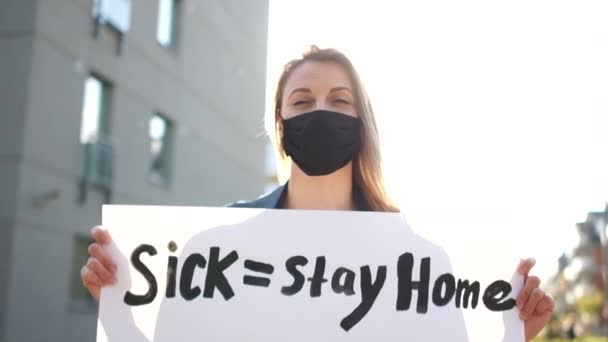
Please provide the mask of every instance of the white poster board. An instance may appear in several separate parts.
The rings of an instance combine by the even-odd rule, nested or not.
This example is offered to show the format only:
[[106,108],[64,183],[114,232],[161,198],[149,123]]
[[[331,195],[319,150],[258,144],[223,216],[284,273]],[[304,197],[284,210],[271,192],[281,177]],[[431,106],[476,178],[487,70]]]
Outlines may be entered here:
[[[476,245],[494,243],[491,233],[464,241],[429,241],[409,228],[401,214],[388,213],[220,208],[127,206],[103,206],[103,224],[114,240],[106,249],[118,265],[117,284],[102,289],[101,295],[97,341],[266,341],[495,341],[524,342],[523,325],[511,303],[521,289],[522,278],[513,274],[520,258],[497,244],[495,254],[476,255]],[[453,261],[446,250],[469,250]]]

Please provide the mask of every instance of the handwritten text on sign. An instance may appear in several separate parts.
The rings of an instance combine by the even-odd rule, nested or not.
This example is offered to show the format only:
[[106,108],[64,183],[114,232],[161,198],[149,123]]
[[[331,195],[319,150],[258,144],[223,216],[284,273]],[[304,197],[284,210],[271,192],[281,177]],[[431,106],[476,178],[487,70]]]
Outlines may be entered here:
[[237,339],[264,340],[307,340],[320,337],[338,340],[367,340],[372,337],[394,338],[415,337],[419,340],[446,337],[456,341],[471,341],[470,336],[479,336],[467,321],[466,312],[476,311],[505,331],[495,335],[508,342],[509,329],[518,337],[523,329],[516,320],[505,320],[506,315],[515,316],[514,299],[520,285],[504,280],[511,277],[511,269],[500,273],[470,267],[463,276],[452,270],[450,260],[442,248],[413,233],[398,214],[376,213],[267,210],[227,208],[184,208],[105,206],[103,224],[111,233],[115,244],[107,249],[119,266],[117,285],[103,289],[100,310],[100,341],[112,341],[111,337],[160,341],[209,339],[225,341]]
[[[239,253],[234,250],[220,259],[220,247],[210,247],[208,261],[203,255],[196,253],[188,255],[182,266],[179,283],[179,292],[184,300],[191,301],[199,297],[213,298],[216,288],[226,300],[230,300],[236,293],[223,273],[239,259]],[[424,314],[428,312],[431,258],[425,256],[421,261],[419,280],[415,281],[413,277],[414,255],[406,252],[400,256],[397,263],[398,281],[398,296],[396,302],[396,310],[401,311],[410,309],[413,291],[418,290],[417,313]],[[435,280],[432,289],[432,303],[439,307],[448,305],[455,296],[455,307],[467,308],[470,300],[472,310],[477,307],[480,294],[480,285],[479,281],[457,280],[451,273],[444,273]],[[361,303],[339,323],[343,329],[347,331],[357,324],[369,311],[385,283],[387,275],[387,265],[377,266],[375,280],[369,265],[360,267],[360,281]],[[308,278],[297,268],[308,264],[308,259],[303,256],[292,256],[285,263],[285,269],[294,279],[290,285],[281,287],[281,294],[290,296],[302,291],[306,280],[310,282],[310,297],[321,297],[323,284],[329,282],[325,276],[326,260],[325,256],[317,256],[313,274]],[[131,264],[146,280],[149,286],[146,294],[138,295],[126,291],[123,302],[132,306],[149,304],[156,298],[158,291],[158,283],[155,276],[139,257],[144,253],[154,256],[158,250],[152,245],[141,244],[131,253]],[[483,293],[483,302],[490,311],[504,311],[512,309],[515,305],[515,299],[507,299],[512,289],[508,281],[498,280],[490,284]],[[338,267],[331,277],[331,288],[335,294],[355,295],[355,272],[345,267]],[[168,276],[165,294],[166,298],[175,298],[176,292],[178,257],[169,256],[166,273]],[[247,270],[271,275],[274,270],[274,265],[246,259],[243,266]],[[242,280],[243,285],[268,287],[270,283],[269,277],[245,275]],[[193,285],[194,269],[206,267],[207,271],[202,291],[200,285]]]

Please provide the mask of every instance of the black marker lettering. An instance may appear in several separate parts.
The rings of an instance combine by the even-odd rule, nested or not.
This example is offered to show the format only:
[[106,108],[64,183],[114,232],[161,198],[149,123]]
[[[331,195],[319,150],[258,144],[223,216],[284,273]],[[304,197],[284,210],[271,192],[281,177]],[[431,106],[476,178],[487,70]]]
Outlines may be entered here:
[[175,297],[176,285],[176,277],[178,258],[174,256],[169,256],[168,260],[167,271],[167,276],[166,297],[171,298]]
[[243,277],[243,284],[246,285],[264,287],[269,287],[270,283],[270,279],[263,277],[259,277],[247,275]]
[[235,262],[238,260],[238,253],[234,250],[221,260],[219,260],[219,247],[211,247],[210,252],[208,268],[205,283],[205,287],[203,297],[209,298],[213,298],[215,287],[219,290],[225,300],[228,300],[234,296],[234,292],[231,287],[223,272]]
[[[270,264],[256,261],[247,259],[244,262],[244,268],[251,271],[267,274],[272,274],[274,271],[274,266]],[[270,284],[270,279],[266,277],[263,277],[246,275],[243,278],[243,284],[248,285],[255,286],[268,287]]]
[[128,291],[126,293],[123,300],[127,305],[134,306],[149,304],[155,299],[158,290],[157,286],[157,282],[153,274],[150,270],[140,259],[141,254],[145,252],[152,256],[157,255],[157,250],[152,245],[142,244],[133,251],[131,255],[131,262],[134,268],[141,273],[146,280],[149,286],[148,291],[143,295],[135,295]]
[[[225,274],[226,270],[240,258],[235,249],[220,259],[220,247],[211,247],[208,259],[197,253],[189,255],[182,265],[179,276],[179,291],[184,300],[191,301],[198,297],[213,298],[216,287],[226,301],[236,295]],[[397,293],[396,310],[401,311],[410,309],[414,290],[417,291],[416,312],[421,314],[428,313],[431,266],[431,258],[427,257],[420,259],[419,280],[414,281],[413,273],[415,259],[412,253],[406,252],[399,256],[397,263]],[[465,279],[456,279],[453,274],[445,273],[434,280],[431,299],[434,306],[443,307],[447,305],[456,297],[455,304],[456,308],[476,308],[479,302],[480,284],[477,280],[471,283]],[[374,281],[370,266],[361,267],[360,285],[361,301],[353,311],[341,320],[340,325],[345,331],[349,331],[363,319],[371,309],[378,297],[386,281],[387,275],[387,266],[378,266]],[[325,278],[326,262],[325,256],[317,256],[312,276],[307,278],[300,268],[308,264],[308,259],[303,256],[293,256],[285,262],[286,271],[293,277],[292,285],[281,287],[281,294],[289,296],[295,295],[302,290],[308,280],[310,284],[310,297],[321,297],[323,284],[329,281]],[[141,259],[143,253],[153,256],[157,254],[155,247],[147,244],[141,244],[131,253],[130,260],[133,268],[141,274],[148,284],[148,291],[142,295],[136,295],[129,291],[125,293],[123,300],[127,305],[134,306],[149,304],[154,301],[158,291],[157,281],[153,273]],[[502,280],[498,280],[487,286],[482,297],[483,303],[490,311],[506,311],[515,307],[515,300],[509,297],[512,291],[511,284]],[[269,287],[271,282],[270,275],[274,274],[274,265],[249,259],[245,259],[243,265],[244,269],[256,275],[244,274],[243,285],[262,287]],[[331,288],[335,294],[355,295],[356,272],[344,267],[337,267],[331,278]],[[167,263],[166,298],[176,298],[179,260],[177,256],[169,255]],[[199,286],[192,284],[196,268],[207,269],[203,287],[199,281]],[[169,252],[174,254],[177,249],[175,242],[171,241],[168,246]]]
[[274,271],[274,266],[271,264],[256,261],[248,259],[244,261],[244,267],[245,269],[266,274],[272,274]]
[[370,266],[365,266],[361,268],[361,296],[362,300],[360,304],[356,307],[354,311],[343,319],[340,324],[345,331],[349,331],[353,327],[368,313],[376,299],[385,282],[387,274],[387,266],[382,266],[378,267],[375,283],[372,280]]
[[483,301],[485,305],[489,310],[494,311],[504,311],[512,309],[515,306],[516,302],[515,300],[511,298],[507,300],[504,300],[510,293],[512,289],[511,285],[507,282],[502,280],[497,280],[488,286],[485,291],[483,297]]
[[468,308],[469,301],[472,295],[472,303],[471,308],[474,309],[477,307],[480,293],[480,285],[478,281],[476,281],[469,285],[469,280],[459,280],[458,282],[456,294],[456,307],[459,308],[461,307],[461,302],[463,308]]
[[206,264],[206,259],[200,254],[196,253],[188,256],[184,263],[182,267],[180,278],[180,292],[182,297],[186,300],[192,300],[197,297],[201,295],[201,290],[199,286],[192,287],[192,282],[194,275],[195,267],[205,268]]
[[293,295],[299,292],[302,288],[305,282],[305,278],[303,274],[297,269],[297,266],[303,266],[307,265],[308,261],[304,256],[295,256],[288,259],[285,264],[286,269],[290,275],[294,278],[293,284],[289,286],[285,286],[281,288],[281,293],[289,296]]
[[307,280],[311,282],[310,293],[310,297],[319,297],[321,294],[321,288],[323,283],[327,282],[327,278],[324,278],[325,266],[326,263],[324,255],[319,257],[317,257],[313,277],[309,277]]
[[[354,272],[344,267],[339,267],[334,273],[332,279],[332,290],[338,294],[343,293],[349,296],[355,294],[354,287],[355,276],[356,276]],[[345,275],[344,282],[340,282],[343,275]]]
[[412,294],[414,289],[418,290],[417,301],[417,307],[416,309],[418,313],[426,313],[428,309],[430,272],[430,258],[422,258],[420,269],[420,281],[412,281],[412,272],[414,261],[414,256],[410,253],[404,253],[399,257],[397,266],[398,278],[398,291],[396,307],[397,311],[408,310],[411,304]]
[[[448,304],[454,296],[456,289],[456,285],[454,276],[448,273],[442,275],[436,279],[433,290],[432,297],[433,303],[438,306],[444,306]],[[445,294],[442,295],[442,291],[445,286]]]

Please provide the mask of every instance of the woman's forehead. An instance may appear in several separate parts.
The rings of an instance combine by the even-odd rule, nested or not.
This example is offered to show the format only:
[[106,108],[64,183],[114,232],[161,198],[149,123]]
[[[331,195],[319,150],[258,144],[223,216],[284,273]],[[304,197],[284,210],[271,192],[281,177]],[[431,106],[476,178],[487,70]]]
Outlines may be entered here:
[[335,62],[331,62],[307,61],[297,67],[287,79],[284,92],[288,94],[294,89],[301,88],[308,88],[321,90],[326,88],[330,89],[338,87],[345,87],[352,90],[352,82],[346,70],[339,64]]

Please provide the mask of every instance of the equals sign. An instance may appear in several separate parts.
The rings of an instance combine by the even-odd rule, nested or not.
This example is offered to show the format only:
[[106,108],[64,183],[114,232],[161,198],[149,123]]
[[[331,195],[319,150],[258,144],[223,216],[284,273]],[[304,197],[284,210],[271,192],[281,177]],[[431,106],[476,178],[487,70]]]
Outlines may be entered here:
[[[270,264],[268,264],[247,259],[244,262],[244,267],[248,270],[261,273],[267,274],[271,275],[274,271],[274,267]],[[264,287],[268,287],[270,283],[270,279],[266,277],[262,277],[245,275],[243,278],[243,283],[246,285],[259,286]]]

